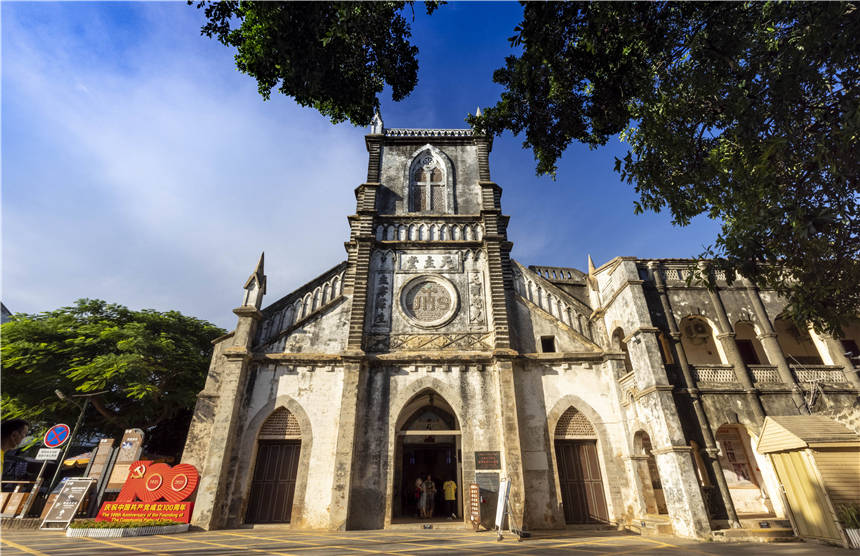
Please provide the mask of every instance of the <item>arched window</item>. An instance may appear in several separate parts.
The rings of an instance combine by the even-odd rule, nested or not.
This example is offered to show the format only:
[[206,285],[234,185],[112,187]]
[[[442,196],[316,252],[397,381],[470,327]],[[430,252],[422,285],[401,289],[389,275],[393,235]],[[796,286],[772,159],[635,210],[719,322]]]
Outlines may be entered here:
[[413,162],[410,173],[409,202],[409,212],[425,212],[442,213],[446,212],[447,204],[446,170],[444,162],[431,151],[427,149],[417,156]]
[[716,344],[712,327],[706,320],[693,316],[689,316],[682,319],[680,327],[682,344],[690,364],[695,365],[709,365],[722,363],[721,355]]
[[775,331],[777,335],[777,340],[786,358],[790,364],[809,365],[822,365],[822,359],[815,345],[812,340],[808,331],[799,329],[792,320],[783,316],[775,318],[773,325]]

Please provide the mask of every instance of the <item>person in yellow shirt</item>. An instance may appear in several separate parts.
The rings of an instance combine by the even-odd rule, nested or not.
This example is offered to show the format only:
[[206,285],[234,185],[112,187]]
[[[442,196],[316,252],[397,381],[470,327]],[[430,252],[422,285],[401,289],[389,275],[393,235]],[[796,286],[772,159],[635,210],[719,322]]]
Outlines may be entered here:
[[456,506],[457,483],[450,479],[444,482],[443,488],[446,506],[446,512],[455,520],[457,519]]

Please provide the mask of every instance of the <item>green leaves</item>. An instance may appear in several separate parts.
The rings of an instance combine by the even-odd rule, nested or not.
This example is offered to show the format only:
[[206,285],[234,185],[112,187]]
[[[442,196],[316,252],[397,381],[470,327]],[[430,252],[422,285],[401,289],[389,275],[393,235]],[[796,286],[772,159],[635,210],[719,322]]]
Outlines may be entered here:
[[86,433],[115,434],[130,426],[148,429],[175,425],[174,420],[189,413],[205,380],[212,348],[211,341],[224,332],[211,324],[173,311],[162,313],[150,310],[136,311],[102,301],[82,299],[73,306],[37,315],[16,315],[2,326],[2,418],[22,417],[34,423],[74,422],[80,409],[68,401],[60,401],[53,392],[58,389],[67,395],[108,391],[96,398],[84,424]]
[[[348,120],[355,125],[368,125],[379,103],[378,96],[387,84],[392,87],[392,98],[397,102],[409,95],[417,83],[417,48],[409,42],[412,29],[402,14],[407,2],[198,2],[197,7],[203,9],[206,20],[200,33],[236,49],[236,68],[256,79],[260,95],[267,100],[274,90],[291,97],[300,105],[313,107],[335,123]],[[428,15],[438,8],[441,2],[426,2]]]
[[676,224],[685,225],[701,213],[723,222],[721,233],[703,256],[715,258],[718,266],[730,273],[736,271],[787,298],[790,312],[821,329],[835,331],[860,308],[860,179],[856,144],[860,131],[860,21],[854,3],[575,3],[524,3],[524,18],[516,33],[523,54],[509,57],[493,79],[505,87],[499,102],[469,123],[493,135],[506,130],[524,134],[524,146],[534,151],[538,174],[555,174],[558,159],[573,140],[596,148],[617,133],[631,148],[625,157],[615,160],[615,171],[641,195],[634,211],[669,209]]

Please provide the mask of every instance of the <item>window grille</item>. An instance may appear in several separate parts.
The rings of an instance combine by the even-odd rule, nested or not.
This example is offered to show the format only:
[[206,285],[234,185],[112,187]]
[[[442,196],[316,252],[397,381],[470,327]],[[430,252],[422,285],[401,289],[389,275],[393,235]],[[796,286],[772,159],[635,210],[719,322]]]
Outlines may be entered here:
[[591,423],[583,414],[576,409],[571,407],[561,417],[556,427],[555,436],[563,438],[596,438],[597,436]]
[[285,408],[277,408],[266,420],[262,426],[260,431],[259,438],[265,440],[293,439],[301,437],[301,430],[298,422],[295,416]]

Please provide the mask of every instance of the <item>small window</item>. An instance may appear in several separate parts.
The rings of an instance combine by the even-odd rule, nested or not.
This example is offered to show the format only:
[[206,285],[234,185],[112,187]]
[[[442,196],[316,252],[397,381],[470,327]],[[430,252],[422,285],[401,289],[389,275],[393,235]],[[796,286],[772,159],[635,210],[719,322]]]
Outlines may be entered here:
[[542,352],[547,353],[551,353],[556,351],[555,344],[555,340],[554,336],[541,336],[541,346]]

